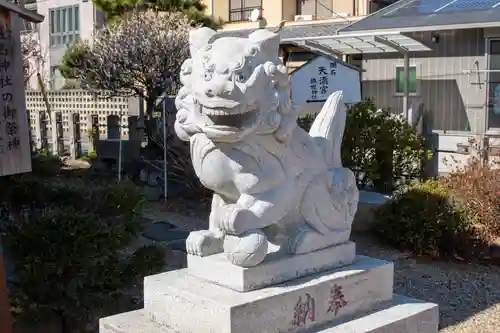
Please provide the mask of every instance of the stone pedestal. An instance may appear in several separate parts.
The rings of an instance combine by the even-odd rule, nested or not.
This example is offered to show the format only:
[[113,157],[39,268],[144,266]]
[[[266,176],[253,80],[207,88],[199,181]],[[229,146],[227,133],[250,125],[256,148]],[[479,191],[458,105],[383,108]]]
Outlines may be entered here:
[[438,305],[393,295],[393,276],[394,268],[392,263],[363,256],[354,256],[354,243],[347,243],[336,247],[299,256],[270,258],[259,266],[248,268],[233,267],[217,255],[206,257],[188,257],[188,268],[147,277],[144,286],[144,309],[101,319],[100,333],[286,333],[319,332],[328,333],[438,333]]
[[188,255],[188,271],[189,275],[238,291],[243,292],[258,289],[275,284],[339,267],[346,266],[353,263],[355,259],[355,245],[352,241],[347,243],[306,254],[297,256],[289,255],[283,256],[278,252],[269,251],[265,261],[256,266],[250,267],[242,267],[236,266],[229,262],[223,253],[205,257]]

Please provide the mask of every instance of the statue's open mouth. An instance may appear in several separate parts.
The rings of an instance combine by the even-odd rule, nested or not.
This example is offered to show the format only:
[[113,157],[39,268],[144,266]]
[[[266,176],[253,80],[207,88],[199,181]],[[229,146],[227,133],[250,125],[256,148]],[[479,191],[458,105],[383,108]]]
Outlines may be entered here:
[[255,124],[258,118],[258,114],[257,110],[253,108],[249,108],[241,106],[233,108],[214,108],[214,109],[203,106],[202,113],[208,118],[211,123],[210,126],[224,127],[238,129],[242,129]]

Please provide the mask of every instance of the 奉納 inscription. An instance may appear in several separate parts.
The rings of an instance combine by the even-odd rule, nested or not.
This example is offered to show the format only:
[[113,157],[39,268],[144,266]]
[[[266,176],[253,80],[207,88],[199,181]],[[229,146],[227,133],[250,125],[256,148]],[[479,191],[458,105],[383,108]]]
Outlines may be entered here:
[[316,318],[315,317],[315,299],[307,292],[303,297],[299,295],[299,298],[294,308],[294,314],[292,324],[295,327],[300,327],[306,325],[307,321],[314,322]]
[[328,304],[328,308],[327,313],[332,313],[332,311],[336,317],[339,311],[339,310],[347,305],[347,302],[344,295],[342,286],[335,284],[330,288],[330,292]]

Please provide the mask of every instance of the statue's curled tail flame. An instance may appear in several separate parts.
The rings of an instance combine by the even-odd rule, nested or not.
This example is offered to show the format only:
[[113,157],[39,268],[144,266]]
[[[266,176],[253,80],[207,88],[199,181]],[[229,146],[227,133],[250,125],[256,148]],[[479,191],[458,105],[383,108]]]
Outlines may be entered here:
[[329,168],[330,169],[342,168],[341,153],[341,148],[346,118],[346,108],[343,102],[343,91],[337,91],[328,97],[321,111],[315,119],[309,131],[309,135],[315,139],[316,143],[321,150]]

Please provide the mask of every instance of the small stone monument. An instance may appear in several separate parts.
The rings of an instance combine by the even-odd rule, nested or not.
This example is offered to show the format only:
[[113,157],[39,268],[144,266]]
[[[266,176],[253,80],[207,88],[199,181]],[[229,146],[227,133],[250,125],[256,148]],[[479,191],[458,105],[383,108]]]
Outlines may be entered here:
[[147,277],[144,284],[144,309],[101,319],[100,333],[164,332],[189,333],[278,333],[321,332],[436,333],[438,328],[438,312],[437,305],[393,295],[393,263],[355,255],[355,245],[349,238],[359,196],[353,172],[342,166],[340,152],[346,116],[341,92],[336,92],[329,97],[308,133],[297,126],[297,113],[291,106],[287,70],[278,57],[279,35],[264,29],[255,31],[246,38],[227,37],[215,39],[216,32],[206,27],[192,31],[190,38],[191,58],[185,61],[181,70],[182,87],[176,99],[177,115],[175,129],[179,138],[190,142],[193,166],[202,184],[214,192],[208,230],[192,231],[187,240],[188,268]]

